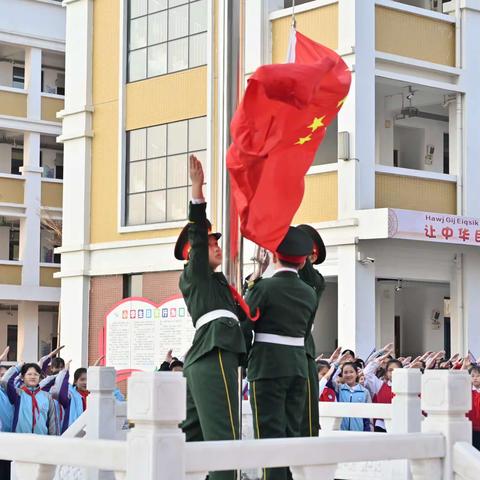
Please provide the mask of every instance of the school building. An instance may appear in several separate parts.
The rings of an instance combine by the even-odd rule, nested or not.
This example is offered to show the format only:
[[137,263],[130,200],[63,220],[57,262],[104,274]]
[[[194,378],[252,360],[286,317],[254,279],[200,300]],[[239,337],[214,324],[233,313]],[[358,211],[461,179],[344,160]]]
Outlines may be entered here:
[[60,281],[52,276],[60,270],[60,259],[53,249],[61,244],[62,195],[63,185],[63,146],[55,141],[61,133],[61,121],[55,114],[63,109],[65,69],[65,11],[60,1],[46,0],[9,0],[1,3],[0,28],[0,348],[10,345],[8,361],[34,361],[52,350],[57,341],[60,292]]
[[[429,350],[480,353],[480,200],[480,136],[477,131],[480,114],[480,42],[480,5],[473,1],[316,0],[295,2],[297,30],[338,52],[352,69],[353,77],[350,94],[319,150],[307,176],[305,197],[293,223],[310,223],[319,230],[327,246],[327,260],[318,268],[328,281],[313,330],[319,353],[332,351],[336,345],[351,348],[364,357],[374,348],[393,340],[398,354],[414,354]],[[67,30],[66,94],[62,138],[65,157],[62,247],[56,250],[61,256],[61,342],[67,345],[65,356],[84,366],[98,356],[106,312],[124,297],[144,297],[158,304],[175,294],[182,265],[172,256],[175,239],[186,221],[190,191],[187,167],[188,154],[194,153],[204,162],[209,216],[215,229],[223,229],[227,215],[225,207],[225,154],[228,147],[228,114],[235,69],[227,53],[240,48],[244,79],[261,64],[285,61],[292,15],[292,0],[246,0],[242,2],[213,0],[66,0]],[[253,249],[246,244],[244,259],[247,274]],[[240,6],[240,29],[232,13]]]

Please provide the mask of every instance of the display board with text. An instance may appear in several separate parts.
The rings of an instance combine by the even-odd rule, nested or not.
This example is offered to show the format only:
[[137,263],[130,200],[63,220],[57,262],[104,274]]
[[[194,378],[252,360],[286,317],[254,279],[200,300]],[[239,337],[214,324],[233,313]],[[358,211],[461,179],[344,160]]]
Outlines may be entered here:
[[106,365],[114,367],[118,370],[138,370],[151,371],[159,367],[164,360],[167,351],[172,348],[174,356],[183,357],[191,346],[195,331],[189,314],[182,296],[177,296],[169,299],[161,304],[156,304],[145,298],[127,298],[115,305],[105,316],[105,345]]

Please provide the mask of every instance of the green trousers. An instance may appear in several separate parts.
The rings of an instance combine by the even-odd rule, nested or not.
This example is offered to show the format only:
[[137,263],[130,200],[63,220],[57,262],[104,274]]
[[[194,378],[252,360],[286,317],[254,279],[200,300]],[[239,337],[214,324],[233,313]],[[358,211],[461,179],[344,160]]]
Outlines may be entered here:
[[308,356],[307,355],[308,366],[307,395],[301,429],[301,436],[306,437],[317,437],[319,434],[319,389],[317,368],[315,360]]
[[[187,441],[194,441],[235,440],[239,439],[239,412],[238,371],[239,361],[238,354],[216,348],[196,361],[183,371],[187,381],[187,416],[182,426]],[[209,472],[209,480],[237,480],[237,472],[233,471]]]
[[[301,426],[306,400],[306,378],[297,376],[268,379],[260,379],[251,382],[250,395],[253,417],[255,438],[276,438],[297,437],[301,436]],[[263,469],[263,480],[286,480],[288,476],[288,467],[280,468]]]

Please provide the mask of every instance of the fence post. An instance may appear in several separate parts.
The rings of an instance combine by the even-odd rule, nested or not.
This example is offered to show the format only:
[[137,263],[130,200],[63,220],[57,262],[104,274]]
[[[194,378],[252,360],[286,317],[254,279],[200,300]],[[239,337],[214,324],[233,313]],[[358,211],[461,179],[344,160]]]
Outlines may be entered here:
[[[407,433],[420,432],[422,419],[420,393],[421,391],[421,373],[419,369],[406,369],[398,368],[393,371],[392,384],[392,390],[395,395],[392,401],[392,416],[391,427],[388,431],[392,433]],[[399,460],[393,462],[392,468],[393,478],[397,479],[408,480],[412,478],[408,460]]]
[[185,471],[185,437],[179,427],[179,423],[186,417],[186,381],[180,372],[155,372],[149,373],[139,372],[133,374],[128,383],[128,400],[127,415],[129,419],[136,426],[127,433],[127,480],[184,480],[186,476]]
[[422,379],[422,396],[421,405],[427,416],[422,424],[422,433],[441,433],[445,436],[446,446],[446,453],[442,465],[443,475],[440,480],[454,480],[453,465],[453,447],[456,442],[471,442],[472,431],[470,422],[465,415],[471,408],[471,382],[470,377],[466,371],[426,370]]
[[[87,386],[90,392],[88,400],[86,435],[86,439],[115,439],[116,431],[116,424],[115,401],[113,394],[116,382],[116,370],[111,367],[89,367],[87,373]],[[109,480],[114,478],[113,472],[100,471],[97,469],[87,469],[87,480]]]

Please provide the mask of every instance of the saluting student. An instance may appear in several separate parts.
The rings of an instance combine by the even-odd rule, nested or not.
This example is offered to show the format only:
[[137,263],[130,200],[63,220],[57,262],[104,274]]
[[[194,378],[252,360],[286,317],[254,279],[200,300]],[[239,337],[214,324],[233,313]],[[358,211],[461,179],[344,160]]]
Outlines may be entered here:
[[[6,390],[9,401],[14,407],[14,412],[12,426],[12,432],[17,433],[32,433],[46,435],[57,435],[58,433],[56,414],[54,404],[50,395],[41,389],[39,385],[40,381],[41,369],[37,363],[26,363],[25,364],[11,367],[1,380],[2,386]],[[14,381],[19,373],[22,381],[22,387],[16,387]]]
[[[319,409],[318,403],[320,394],[319,389],[317,368],[316,361],[316,348],[312,334],[313,324],[311,329],[308,333],[305,344],[308,368],[307,389],[307,398],[302,425],[302,436],[318,436],[320,427],[319,422]],[[305,224],[296,227],[309,235],[313,243],[313,250],[307,259],[304,266],[299,272],[300,278],[311,287],[315,292],[317,300],[317,310],[322,295],[325,289],[325,281],[322,275],[312,266],[323,263],[326,257],[326,251],[324,243],[319,233],[312,226]]]
[[[67,362],[64,368],[56,375],[55,382],[50,391],[52,396],[58,403],[60,412],[59,416],[60,420],[60,430],[63,434],[73,422],[82,414],[86,407],[86,395],[81,392],[88,392],[86,389],[86,368],[81,368],[77,369],[74,374],[74,385],[69,385],[69,372],[70,362]],[[82,375],[85,375],[85,389],[80,389],[77,384]]]
[[[247,373],[250,384],[250,399],[252,407],[255,438],[299,437],[301,433],[301,423],[306,400],[308,369],[305,348],[305,340],[312,326],[316,311],[317,299],[315,291],[298,277],[298,270],[304,266],[307,255],[311,254],[313,249],[312,242],[307,234],[295,227],[290,227],[285,237],[273,255],[273,263],[276,271],[272,277],[257,280],[247,293],[246,299],[251,311],[260,310],[260,317],[256,322],[248,321],[242,323],[248,346],[251,345]],[[271,480],[287,480],[288,468],[264,469],[263,479]],[[251,341],[255,332],[253,346]]]
[[[222,264],[222,251],[218,244],[221,233],[211,233],[211,226],[206,216],[206,204],[203,194],[204,173],[201,163],[195,156],[190,155],[190,176],[192,183],[192,199],[189,210],[189,222],[182,231],[175,246],[175,258],[187,261],[180,278],[179,286],[196,330],[192,346],[186,356],[184,366],[184,375],[187,381],[187,417],[182,427],[188,441],[215,440],[239,440],[238,368],[246,353],[245,343],[239,324],[237,306],[234,296],[240,297],[238,293],[232,291],[223,273],[214,271]],[[210,472],[209,480],[236,480],[236,471]]]

